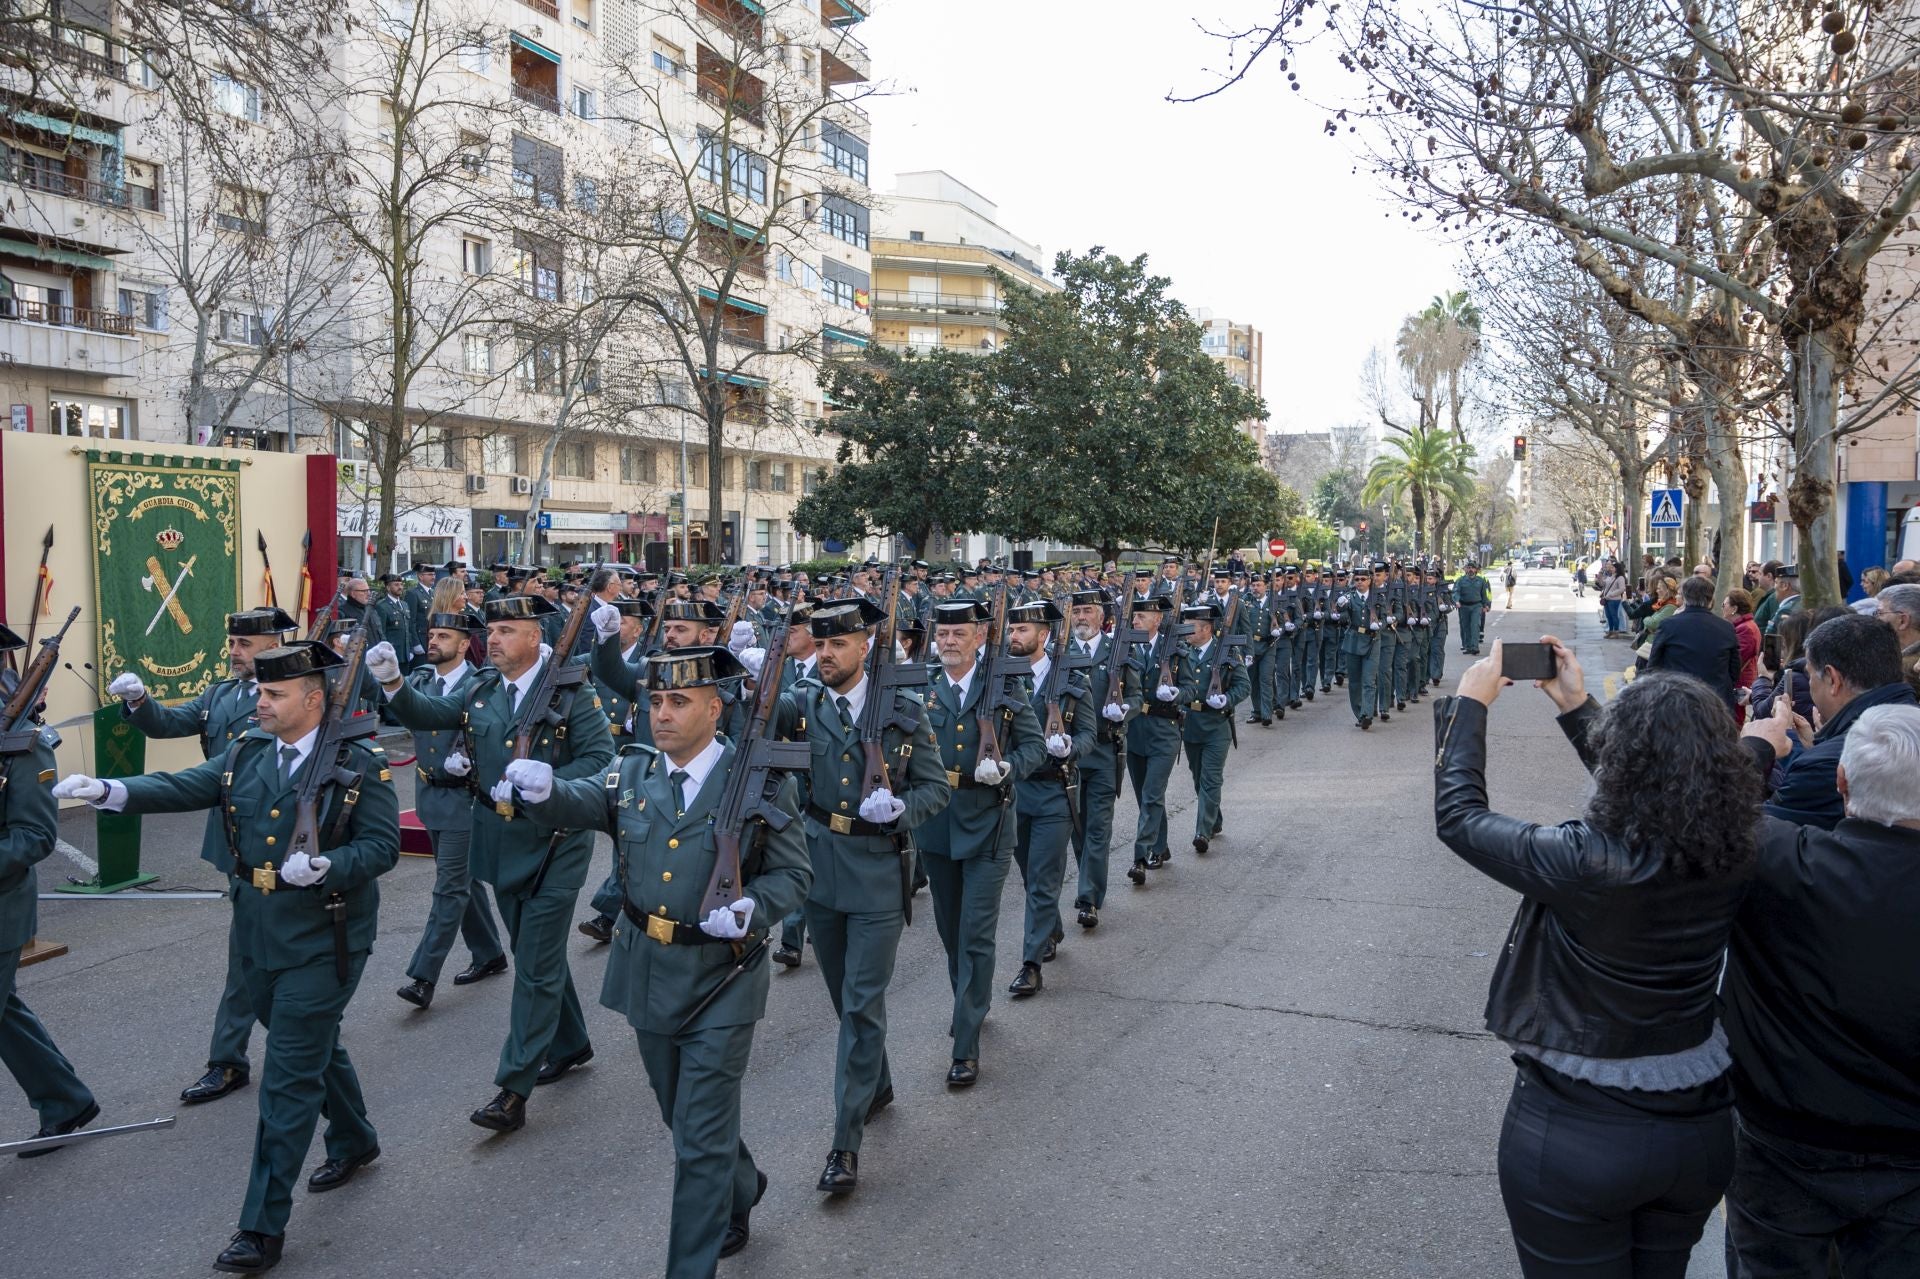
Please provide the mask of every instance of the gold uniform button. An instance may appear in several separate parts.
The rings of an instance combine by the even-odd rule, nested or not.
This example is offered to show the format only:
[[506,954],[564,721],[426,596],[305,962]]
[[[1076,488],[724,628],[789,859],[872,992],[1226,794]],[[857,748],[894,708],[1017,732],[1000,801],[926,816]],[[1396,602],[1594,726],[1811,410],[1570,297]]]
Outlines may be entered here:
[[268,846],[274,846],[277,841],[275,836],[268,836],[265,841]]
[[845,801],[841,801],[838,806],[842,810],[846,810],[848,807],[848,803]]
[[269,814],[270,818],[278,818],[280,815],[280,810],[276,809],[271,809]]
[[664,903],[657,908],[656,914],[663,917],[667,915],[668,911],[668,908]]
[[669,849],[677,849],[679,842],[676,838],[670,838],[667,845]]
[[851,758],[850,754],[843,754],[842,758],[843,762],[850,762]]
[[663,872],[661,877],[663,882],[671,882],[673,877],[671,871]]
[[844,786],[850,784],[850,778],[843,777],[840,784]]

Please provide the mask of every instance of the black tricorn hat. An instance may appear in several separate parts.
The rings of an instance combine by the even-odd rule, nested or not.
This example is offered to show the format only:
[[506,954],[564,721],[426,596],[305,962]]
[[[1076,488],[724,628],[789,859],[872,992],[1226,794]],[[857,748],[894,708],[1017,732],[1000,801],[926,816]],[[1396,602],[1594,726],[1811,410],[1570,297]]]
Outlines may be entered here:
[[744,674],[744,670],[731,652],[725,646],[705,645],[675,649],[650,656],[647,661],[645,685],[649,691],[666,691],[710,686]]
[[808,621],[810,632],[817,639],[863,632],[885,619],[885,611],[871,601],[863,597],[812,609]]
[[972,599],[943,600],[935,605],[933,611],[933,621],[936,626],[946,624],[969,624],[987,620],[988,615],[983,601]]
[[1134,611],[1143,613],[1172,611],[1172,596],[1163,594],[1152,596],[1136,598],[1134,602]]
[[629,616],[637,618],[650,618],[653,614],[653,609],[646,601],[636,598],[623,597],[612,601],[613,606],[624,616]]
[[555,614],[559,611],[551,602],[540,596],[520,595],[500,597],[483,603],[483,616],[486,623],[516,621],[537,621],[543,617]]
[[19,635],[3,624],[0,624],[0,651],[9,651],[24,648],[27,644]]
[[388,584],[403,581],[403,577],[399,574],[391,572],[387,572],[379,575],[377,580],[383,584]]
[[437,574],[441,571],[440,567],[430,562],[424,561],[417,561],[412,564],[412,569],[415,573],[424,572],[428,572]]
[[1089,590],[1076,590],[1070,593],[1070,603],[1074,606],[1104,606],[1110,602],[1107,592],[1099,588]]
[[325,635],[326,639],[330,640],[344,634],[350,634],[360,629],[361,624],[358,619],[342,617],[333,619],[329,622]]
[[288,644],[262,652],[255,657],[255,677],[259,683],[266,684],[296,679],[310,675],[323,674],[329,669],[343,665],[343,659],[324,643],[310,640],[295,640]]
[[297,622],[282,609],[272,606],[227,614],[227,636],[248,636],[279,635],[297,628]]
[[478,628],[471,614],[463,612],[436,612],[428,614],[427,625],[429,630],[435,629],[457,631],[464,633],[470,633]]
[[1005,619],[1010,622],[1033,623],[1049,623],[1059,620],[1063,615],[1057,605],[1050,599],[1036,599],[1008,606]]
[[1206,603],[1190,604],[1183,607],[1181,614],[1183,620],[1215,622],[1220,617],[1220,610],[1216,604],[1208,602]]
[[715,625],[725,620],[726,613],[715,602],[702,599],[672,600],[665,605],[664,619],[668,621],[691,621],[706,625]]

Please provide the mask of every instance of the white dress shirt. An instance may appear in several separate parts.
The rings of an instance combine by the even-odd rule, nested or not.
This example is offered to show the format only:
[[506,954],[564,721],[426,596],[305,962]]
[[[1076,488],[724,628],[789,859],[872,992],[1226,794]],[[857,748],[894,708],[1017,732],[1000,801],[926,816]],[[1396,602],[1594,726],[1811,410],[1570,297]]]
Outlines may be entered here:
[[506,679],[503,675],[503,684],[509,691],[510,707],[516,714],[522,706],[522,699],[530,692],[537,682],[546,659],[539,659],[516,679]]
[[685,764],[674,763],[669,755],[666,760],[668,771],[684,771],[687,775],[681,785],[680,812],[686,812],[693,806],[706,780],[718,763],[724,752],[724,745],[717,736],[707,747]]
[[840,698],[844,697],[848,704],[846,713],[849,724],[857,725],[867,698],[870,683],[863,670],[856,683],[849,689],[843,692],[836,692],[831,689],[825,690],[836,706]]
[[471,668],[470,663],[463,658],[451,673],[437,673],[441,696],[451,696],[456,684],[460,682]]

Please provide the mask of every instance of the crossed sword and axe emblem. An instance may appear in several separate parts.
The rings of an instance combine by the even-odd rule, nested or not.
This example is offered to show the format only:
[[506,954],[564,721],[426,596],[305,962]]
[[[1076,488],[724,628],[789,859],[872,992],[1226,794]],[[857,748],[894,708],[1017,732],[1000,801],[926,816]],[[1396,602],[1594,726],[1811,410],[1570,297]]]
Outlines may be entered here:
[[179,589],[192,574],[197,555],[190,557],[180,568],[178,576],[169,584],[164,567],[155,555],[146,560],[150,575],[141,577],[142,588],[150,592],[157,589],[163,592],[163,600],[143,634],[150,635],[163,615],[170,613],[184,635],[192,632],[191,620],[176,598]]

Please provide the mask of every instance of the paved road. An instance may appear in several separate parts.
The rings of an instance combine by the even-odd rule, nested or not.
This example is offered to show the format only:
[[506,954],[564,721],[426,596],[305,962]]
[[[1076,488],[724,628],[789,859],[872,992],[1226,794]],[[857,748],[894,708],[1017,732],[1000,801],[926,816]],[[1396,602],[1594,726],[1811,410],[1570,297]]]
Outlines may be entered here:
[[[1073,927],[1039,998],[996,1006],[984,1032],[982,1084],[967,1093],[946,1091],[948,990],[931,921],[908,930],[890,1000],[898,1103],[869,1129],[858,1195],[830,1204],[812,1190],[831,1135],[832,1015],[815,965],[778,976],[746,1086],[746,1136],[773,1181],[749,1247],[722,1275],[939,1277],[997,1272],[1076,1276],[1503,1276],[1517,1274],[1494,1175],[1494,1147],[1511,1070],[1480,1018],[1489,973],[1514,905],[1510,894],[1465,869],[1432,838],[1429,705],[1361,734],[1337,689],[1270,730],[1245,726],[1228,771],[1224,837],[1200,860],[1176,837],[1177,859],[1142,891],[1123,880],[1095,934]],[[345,1025],[385,1154],[353,1187],[318,1200],[298,1191],[282,1275],[626,1276],[659,1272],[672,1165],[670,1147],[624,1024],[593,1004],[605,952],[576,937],[572,956],[600,1053],[593,1066],[534,1096],[526,1131],[490,1138],[465,1119],[486,1098],[505,1019],[506,983],[451,988],[423,1015],[393,998],[426,908],[431,865],[409,858],[383,882],[383,933]],[[0,1168],[8,1274],[198,1275],[231,1231],[245,1183],[256,1110],[252,1089],[209,1106],[179,1110],[179,1126]],[[174,1113],[176,1091],[198,1073],[224,956],[225,906],[212,902],[58,902],[42,906],[42,934],[72,944],[71,956],[26,970],[21,988],[99,1095],[107,1123]],[[1509,812],[1553,820],[1577,808],[1585,782],[1542,697],[1523,689],[1500,703],[1492,756],[1493,802]],[[1527,573],[1516,612],[1496,610],[1494,636],[1575,626],[1585,649],[1601,650],[1596,603],[1572,599],[1563,573]],[[198,819],[150,821],[144,859],[171,887],[217,886],[196,858]],[[1017,967],[1018,872],[1011,877],[999,934],[1003,984]],[[1190,835],[1191,793],[1182,767],[1173,786],[1175,833]],[[31,1130],[31,1112],[1,1085],[7,1130]],[[62,836],[85,851],[92,821],[70,815]],[[1602,666],[1627,660],[1614,642]]]

